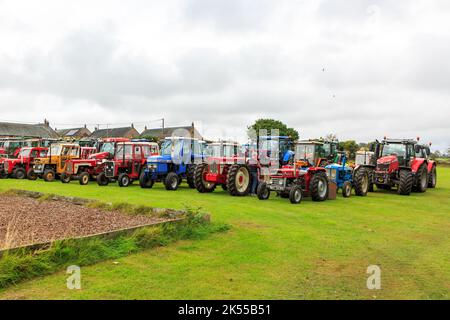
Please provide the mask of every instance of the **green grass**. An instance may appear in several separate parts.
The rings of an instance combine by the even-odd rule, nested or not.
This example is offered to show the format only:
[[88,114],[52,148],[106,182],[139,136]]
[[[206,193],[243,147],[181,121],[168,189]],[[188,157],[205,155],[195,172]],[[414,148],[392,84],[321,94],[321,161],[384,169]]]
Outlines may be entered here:
[[[116,264],[111,260],[82,268],[82,290],[74,291],[66,289],[66,273],[61,272],[23,283],[0,292],[0,298],[85,299],[346,299],[450,299],[450,168],[438,168],[438,187],[423,194],[415,193],[408,197],[399,196],[393,192],[376,192],[363,198],[354,196],[346,200],[339,195],[338,200],[316,203],[306,199],[299,205],[292,205],[286,200],[273,197],[268,201],[262,202],[253,197],[234,198],[221,191],[210,194],[202,194],[184,187],[176,192],[167,192],[159,184],[151,190],[140,189],[137,185],[124,190],[114,185],[102,188],[93,184],[83,187],[74,182],[70,184],[0,180],[0,191],[15,188],[96,199],[108,202],[126,202],[136,205],[182,209],[187,205],[201,208],[212,214],[213,221],[232,225],[231,231],[211,235],[201,239],[177,242],[165,247],[147,250],[118,259]],[[368,265],[379,265],[382,272],[382,290],[368,290],[366,286]]]

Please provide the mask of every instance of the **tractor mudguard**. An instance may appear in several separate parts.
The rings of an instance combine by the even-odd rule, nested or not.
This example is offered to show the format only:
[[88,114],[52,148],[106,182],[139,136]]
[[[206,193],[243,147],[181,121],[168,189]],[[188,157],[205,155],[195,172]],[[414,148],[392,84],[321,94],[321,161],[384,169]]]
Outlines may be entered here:
[[411,171],[414,173],[416,173],[419,169],[421,165],[425,163],[428,167],[428,164],[426,160],[422,158],[416,158],[412,160],[411,167]]
[[429,159],[428,163],[428,167],[427,170],[428,168],[428,173],[430,173],[432,171],[433,167],[437,166],[436,165],[436,162],[431,160],[431,162]]

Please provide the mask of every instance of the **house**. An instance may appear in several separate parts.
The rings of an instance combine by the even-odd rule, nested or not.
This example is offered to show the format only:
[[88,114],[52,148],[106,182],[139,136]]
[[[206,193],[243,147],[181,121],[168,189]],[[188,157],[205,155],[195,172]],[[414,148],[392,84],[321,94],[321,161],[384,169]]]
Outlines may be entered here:
[[131,138],[137,138],[140,136],[139,132],[135,129],[133,124],[129,127],[114,128],[100,129],[96,128],[96,129],[90,136],[91,139],[114,138],[120,138],[120,137],[133,139]]
[[59,136],[57,132],[51,128],[49,122],[45,119],[44,123],[38,124],[25,124],[4,122],[0,122],[0,138],[34,138],[55,139],[59,139]]
[[62,139],[67,140],[78,140],[91,136],[91,131],[87,128],[86,124],[84,127],[78,128],[63,129],[57,130],[56,131],[60,136]]
[[163,139],[166,137],[175,136],[185,136],[187,135],[198,139],[203,140],[203,138],[192,122],[191,126],[184,126],[170,127],[160,128],[148,129],[146,126],[145,129],[141,134],[141,138],[148,138],[150,137],[158,139],[158,140]]

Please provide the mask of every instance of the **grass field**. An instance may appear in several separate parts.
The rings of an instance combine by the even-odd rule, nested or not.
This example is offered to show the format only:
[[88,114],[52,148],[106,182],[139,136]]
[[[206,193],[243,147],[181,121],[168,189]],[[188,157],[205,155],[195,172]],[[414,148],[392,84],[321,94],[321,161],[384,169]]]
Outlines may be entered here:
[[[230,231],[213,235],[201,240],[178,242],[166,247],[144,251],[113,261],[108,261],[82,268],[82,290],[67,290],[65,271],[17,285],[0,292],[1,299],[258,299],[450,299],[450,168],[438,168],[438,187],[423,194],[414,193],[409,197],[398,196],[395,192],[376,192],[364,197],[343,198],[339,195],[336,201],[314,203],[308,199],[296,206],[285,199],[272,198],[264,203],[253,197],[235,198],[221,191],[210,194],[202,194],[184,187],[176,192],[167,192],[159,185],[151,190],[140,189],[138,185],[123,189],[115,185],[101,188],[94,184],[81,187],[76,181],[66,186],[58,182],[51,183],[10,180],[0,180],[0,191],[16,188],[97,199],[112,202],[118,201],[162,207],[181,208],[187,205],[201,207],[212,214],[213,221],[228,223],[232,226]],[[368,265],[377,265],[381,268],[382,290],[369,290],[366,286]]]

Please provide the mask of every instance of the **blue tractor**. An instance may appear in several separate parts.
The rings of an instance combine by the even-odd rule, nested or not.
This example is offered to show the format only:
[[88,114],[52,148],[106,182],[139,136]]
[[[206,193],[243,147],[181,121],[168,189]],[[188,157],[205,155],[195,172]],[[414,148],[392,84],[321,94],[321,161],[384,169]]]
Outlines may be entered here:
[[204,153],[205,143],[195,138],[179,137],[170,137],[165,138],[161,146],[161,154],[157,156],[150,156],[147,160],[147,166],[140,178],[140,184],[141,188],[152,188],[155,182],[163,182],[165,186],[166,190],[177,190],[182,180],[185,178],[190,188],[195,188],[195,171],[196,165],[202,163],[204,159]]
[[[259,136],[259,158],[263,163],[265,159],[269,163],[273,165],[275,164],[274,161],[279,161],[280,167],[288,164],[294,159],[293,144],[291,137],[287,136]],[[278,154],[272,154],[272,150],[278,152]]]
[[353,185],[353,169],[345,164],[347,161],[345,153],[339,152],[336,156],[335,162],[329,165],[325,166],[329,180],[336,183],[337,187],[342,190],[343,197],[350,197]]

